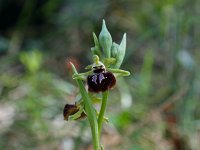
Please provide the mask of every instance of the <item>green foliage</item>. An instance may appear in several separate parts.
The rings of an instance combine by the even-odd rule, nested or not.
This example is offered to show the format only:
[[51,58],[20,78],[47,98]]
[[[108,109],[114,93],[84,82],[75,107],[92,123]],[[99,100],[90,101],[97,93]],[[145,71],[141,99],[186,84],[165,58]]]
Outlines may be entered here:
[[126,111],[123,111],[121,112],[116,115],[112,115],[110,118],[110,119],[116,126],[117,127],[121,129],[125,129],[131,122],[132,120],[132,116],[130,112]]
[[152,85],[151,81],[152,77],[151,78],[152,74],[153,65],[154,57],[153,52],[154,51],[150,50],[144,55],[144,58],[143,63],[140,75],[140,81],[138,85],[138,90],[137,90],[140,97],[142,98],[142,97],[146,98],[150,92],[150,89]]
[[34,73],[37,72],[40,68],[42,60],[42,56],[41,52],[40,52],[37,50],[32,50],[32,51],[28,53],[26,52],[22,52],[20,55],[20,60],[23,64],[24,65],[25,65],[27,69],[30,73]]

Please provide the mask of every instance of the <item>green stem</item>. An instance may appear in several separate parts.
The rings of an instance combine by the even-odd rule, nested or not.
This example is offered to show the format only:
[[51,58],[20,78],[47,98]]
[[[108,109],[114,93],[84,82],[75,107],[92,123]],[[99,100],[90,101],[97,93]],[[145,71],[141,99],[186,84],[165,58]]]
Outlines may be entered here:
[[[96,114],[93,106],[91,102],[91,100],[86,90],[85,89],[84,85],[82,81],[83,80],[77,79],[76,80],[78,85],[80,89],[80,92],[82,96],[85,108],[86,113],[90,124],[92,135],[93,146],[94,150],[100,150],[101,148],[100,144],[98,128],[98,124]],[[78,73],[74,65],[71,62],[71,64],[74,74],[78,74]]]
[[108,91],[106,91],[102,93],[102,102],[100,112],[98,118],[98,125],[99,139],[101,135],[101,132],[103,121],[105,111],[107,103],[108,95]]

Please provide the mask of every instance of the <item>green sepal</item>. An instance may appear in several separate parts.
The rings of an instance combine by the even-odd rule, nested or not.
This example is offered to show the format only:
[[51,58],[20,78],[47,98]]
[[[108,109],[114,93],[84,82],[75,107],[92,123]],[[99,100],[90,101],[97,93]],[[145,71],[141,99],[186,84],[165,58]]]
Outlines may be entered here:
[[117,77],[129,76],[130,74],[130,72],[125,70],[119,69],[107,68],[107,71],[109,71],[115,74],[116,74]]
[[69,120],[76,120],[80,118],[82,114],[84,109],[83,110],[83,106],[79,106],[79,111],[74,114],[69,116],[68,119]]
[[92,64],[85,67],[86,70],[91,70],[92,68]]
[[117,59],[112,57],[110,58],[105,58],[104,57],[103,62],[106,67],[108,67],[113,64],[115,64],[116,60]]

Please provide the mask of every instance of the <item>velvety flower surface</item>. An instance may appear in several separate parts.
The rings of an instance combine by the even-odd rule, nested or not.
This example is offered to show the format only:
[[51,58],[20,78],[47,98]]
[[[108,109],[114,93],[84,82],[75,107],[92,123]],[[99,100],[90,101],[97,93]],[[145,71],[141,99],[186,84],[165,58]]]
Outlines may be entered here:
[[114,75],[113,74],[113,73],[106,71],[103,69],[99,69],[94,71],[94,74],[88,76],[87,79],[88,91],[96,93],[101,92],[103,92],[112,88],[113,88],[116,83],[116,80]]

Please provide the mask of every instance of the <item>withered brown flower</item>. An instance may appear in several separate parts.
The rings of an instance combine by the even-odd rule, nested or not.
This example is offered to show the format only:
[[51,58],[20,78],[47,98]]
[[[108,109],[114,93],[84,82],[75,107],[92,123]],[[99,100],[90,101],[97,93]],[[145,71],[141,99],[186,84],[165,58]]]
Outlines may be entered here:
[[[64,120],[68,120],[69,116],[73,115],[78,112],[80,108],[76,105],[72,104],[66,104],[63,111]],[[76,119],[74,120],[78,120],[86,117],[86,115],[84,111],[83,111],[80,116]]]

